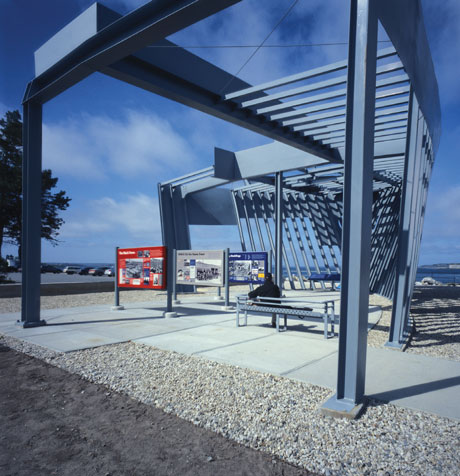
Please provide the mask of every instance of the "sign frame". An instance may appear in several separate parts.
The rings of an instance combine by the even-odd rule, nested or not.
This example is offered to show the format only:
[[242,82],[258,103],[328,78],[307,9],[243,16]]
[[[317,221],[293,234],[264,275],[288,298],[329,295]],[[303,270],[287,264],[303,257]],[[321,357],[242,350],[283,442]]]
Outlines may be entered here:
[[[263,284],[265,281],[265,277],[268,272],[268,251],[250,252],[245,251],[243,252],[230,252],[228,257],[229,275],[229,283],[234,284]],[[261,262],[263,262],[263,269],[261,269]],[[257,262],[257,267],[255,266],[254,262]]]
[[226,267],[224,255],[224,250],[176,250],[176,258],[175,281],[176,285],[190,285],[199,286],[222,287],[225,285],[225,277]]
[[163,290],[167,289],[167,248],[164,246],[143,246],[145,247],[122,248],[118,248],[116,261],[117,273],[116,272],[117,286],[121,288]]

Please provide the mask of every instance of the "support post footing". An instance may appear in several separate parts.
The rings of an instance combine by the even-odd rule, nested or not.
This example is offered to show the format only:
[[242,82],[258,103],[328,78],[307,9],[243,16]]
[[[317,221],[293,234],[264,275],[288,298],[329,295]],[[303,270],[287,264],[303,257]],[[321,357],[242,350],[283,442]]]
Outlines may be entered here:
[[46,321],[45,320],[33,321],[27,322],[29,321],[22,321],[18,320],[16,323],[17,325],[26,329],[27,328],[32,328],[37,327],[44,326],[46,325]]
[[343,418],[351,420],[356,419],[360,416],[362,412],[365,408],[366,403],[365,399],[363,402],[357,404],[351,401],[344,399],[337,399],[337,395],[335,394],[323,403],[319,409],[321,414],[329,417],[338,418]]
[[163,316],[165,317],[163,318],[171,318],[178,317],[177,313],[175,312],[164,312]]
[[122,305],[117,305],[119,306],[112,306],[111,309],[113,311],[123,310],[126,308]]

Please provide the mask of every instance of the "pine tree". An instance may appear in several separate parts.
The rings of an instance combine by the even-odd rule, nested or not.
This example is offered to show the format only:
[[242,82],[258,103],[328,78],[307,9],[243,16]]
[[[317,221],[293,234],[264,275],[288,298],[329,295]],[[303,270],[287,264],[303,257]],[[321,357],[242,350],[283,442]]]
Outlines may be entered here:
[[[21,220],[22,198],[22,123],[20,114],[18,110],[6,112],[5,117],[0,120],[0,258],[3,242],[21,247]],[[65,221],[57,215],[68,208],[71,199],[66,196],[66,191],[53,192],[59,179],[52,176],[51,170],[45,168],[42,172],[42,196],[41,203],[42,225],[41,236],[54,244],[58,244],[59,229]]]

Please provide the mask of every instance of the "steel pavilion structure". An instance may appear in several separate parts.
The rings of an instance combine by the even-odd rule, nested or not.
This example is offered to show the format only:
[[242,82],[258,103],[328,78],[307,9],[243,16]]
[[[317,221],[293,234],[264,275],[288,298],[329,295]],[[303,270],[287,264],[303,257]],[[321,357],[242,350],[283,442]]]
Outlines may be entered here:
[[[273,249],[276,279],[281,284],[283,264],[293,282],[290,266],[293,262],[302,287],[301,266],[314,271],[322,266],[342,273],[337,393],[323,407],[330,411],[352,414],[364,399],[369,289],[393,299],[393,314],[387,346],[402,348],[410,330],[409,310],[418,259],[429,180],[440,137],[440,108],[437,84],[424,25],[420,0],[351,0],[348,59],[340,62],[253,86],[181,48],[154,48],[150,46],[174,46],[166,37],[235,3],[240,0],[154,0],[124,16],[98,3],[92,5],[35,52],[35,77],[27,86],[24,98],[22,285],[22,326],[27,327],[47,324],[40,317],[40,182],[42,158],[42,105],[94,72],[100,72],[266,136],[275,142],[264,146],[237,152],[215,149],[215,163],[207,169],[159,185],[164,244],[171,250],[191,248],[189,225],[237,225],[243,249]],[[382,24],[393,45],[377,52],[378,20]]]

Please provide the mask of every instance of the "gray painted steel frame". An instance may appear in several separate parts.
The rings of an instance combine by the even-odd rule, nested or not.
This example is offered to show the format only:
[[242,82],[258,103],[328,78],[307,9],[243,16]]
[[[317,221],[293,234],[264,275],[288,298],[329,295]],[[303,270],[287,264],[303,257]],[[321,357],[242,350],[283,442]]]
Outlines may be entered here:
[[[36,52],[36,77],[28,86],[24,97],[23,224],[23,273],[22,322],[24,326],[44,325],[40,318],[40,224],[42,104],[97,71],[272,138],[274,143],[237,153],[216,148],[214,166],[158,185],[163,241],[171,250],[191,248],[190,225],[237,225],[243,250],[267,247],[274,253],[276,280],[282,286],[284,268],[291,286],[295,287],[295,270],[301,289],[305,287],[301,261],[308,272],[325,270],[342,272],[342,300],[337,393],[325,407],[349,411],[363,400],[366,353],[366,330],[368,291],[378,292],[395,300],[388,346],[401,348],[410,333],[409,311],[418,260],[429,181],[440,134],[440,106],[436,80],[421,13],[420,1],[402,2],[395,0],[351,0],[349,60],[252,86],[181,48],[150,48],[155,46],[175,46],[164,38],[238,1],[234,0],[155,0],[123,16],[101,5],[93,5]],[[377,18],[381,21],[394,46],[376,52]],[[243,180],[246,184],[232,189],[221,186]],[[173,258],[168,255],[168,271],[172,272]],[[171,293],[168,293],[168,311],[171,307]]]

